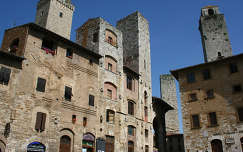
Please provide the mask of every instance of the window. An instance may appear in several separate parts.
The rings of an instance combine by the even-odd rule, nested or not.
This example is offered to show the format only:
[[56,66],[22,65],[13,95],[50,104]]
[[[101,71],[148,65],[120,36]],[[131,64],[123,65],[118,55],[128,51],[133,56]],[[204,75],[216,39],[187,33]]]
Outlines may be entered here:
[[128,114],[130,115],[134,115],[134,102],[130,101],[128,101]]
[[209,113],[209,120],[210,126],[216,126],[217,125],[217,121],[216,112],[213,112]]
[[149,146],[147,145],[145,145],[145,152],[149,152]]
[[63,18],[61,17],[63,17],[63,13],[61,11],[59,14],[59,17]]
[[207,95],[207,99],[210,99],[214,98],[214,91],[215,90],[211,89],[206,92]]
[[198,99],[197,98],[197,94],[196,93],[193,93],[189,94],[189,102],[197,101]]
[[144,104],[147,105],[147,101],[148,97],[146,90],[144,93]]
[[42,78],[38,78],[37,83],[37,85],[36,90],[40,92],[45,92],[46,80]]
[[89,104],[90,106],[94,106],[94,96],[93,95],[89,95]]
[[105,152],[114,152],[114,146],[115,140],[114,136],[106,136],[106,143],[105,148]]
[[65,86],[65,95],[64,96],[66,101],[71,101],[72,95],[72,88]]
[[83,117],[83,127],[86,127],[87,125],[87,118],[85,117]]
[[134,142],[132,141],[128,141],[128,152],[134,152]]
[[114,124],[115,118],[115,112],[111,110],[108,109],[106,112],[106,122]]
[[113,44],[113,40],[112,37],[108,36],[108,43]]
[[98,42],[98,32],[97,32],[93,34],[93,42]]
[[37,132],[41,132],[45,130],[46,116],[46,114],[41,112],[37,112],[36,119],[35,129]]
[[71,152],[71,138],[69,136],[65,135],[61,137],[60,142],[60,147],[59,152]]
[[56,53],[54,46],[54,42],[52,40],[44,39],[43,39],[42,43],[42,47],[41,48],[47,53],[45,54],[49,54],[49,53],[53,55],[57,54]]
[[209,16],[214,15],[214,10],[212,9],[208,9],[208,14],[211,15]]
[[41,11],[41,15],[39,16],[44,16],[44,11]]
[[230,66],[230,71],[231,73],[235,73],[238,72],[238,67],[236,63],[231,63]]
[[71,58],[72,60],[73,56],[73,51],[71,49],[67,49],[66,52],[66,57]]
[[238,117],[239,121],[242,122],[243,120],[243,108],[239,108],[237,109]]
[[192,128],[195,129],[200,128],[200,126],[199,115],[192,115]]
[[133,126],[129,125],[128,128],[128,135],[132,136],[136,136],[135,135],[136,128]]
[[14,39],[11,44],[10,47],[10,53],[16,54],[17,50],[18,52],[19,42],[19,38],[15,39]]
[[75,124],[76,122],[76,115],[72,115],[72,123]]
[[203,79],[206,80],[210,79],[211,78],[211,74],[209,69],[205,69],[204,71],[203,69]]
[[108,63],[108,70],[112,72],[112,64],[110,63]]
[[11,69],[3,67],[1,67],[0,72],[0,84],[4,85],[8,85],[10,77],[11,71]]
[[111,45],[116,47],[117,45],[117,38],[116,34],[112,31],[107,29],[106,32],[106,42],[110,44],[111,44]]
[[148,129],[145,129],[145,138],[148,138],[149,134]]
[[188,83],[192,83],[195,82],[195,76],[194,72],[190,72],[192,73],[188,73],[187,76],[187,81]]
[[148,107],[146,105],[144,108],[144,121],[147,122],[148,122]]
[[133,86],[132,83],[133,85],[133,80],[131,76],[127,76],[127,89],[132,90]]
[[112,99],[112,90],[108,89],[107,90],[107,97],[110,99]]
[[233,93],[238,93],[242,91],[242,88],[240,84],[236,85],[234,85],[233,88]]

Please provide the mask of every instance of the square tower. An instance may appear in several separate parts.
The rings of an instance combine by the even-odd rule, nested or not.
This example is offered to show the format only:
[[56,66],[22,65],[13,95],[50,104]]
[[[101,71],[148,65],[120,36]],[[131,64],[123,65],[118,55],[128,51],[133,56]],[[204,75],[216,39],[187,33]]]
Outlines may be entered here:
[[208,6],[203,8],[202,7],[199,28],[201,35],[202,43],[204,52],[204,56],[205,62],[208,62],[216,60],[225,57],[232,56],[232,50],[230,42],[226,25],[225,19],[223,14],[220,14],[219,8],[216,6]]
[[38,2],[37,9],[35,23],[39,25],[64,37],[68,39],[70,39],[71,28],[72,24],[72,19],[74,10],[74,6],[71,2],[71,0],[41,0]]

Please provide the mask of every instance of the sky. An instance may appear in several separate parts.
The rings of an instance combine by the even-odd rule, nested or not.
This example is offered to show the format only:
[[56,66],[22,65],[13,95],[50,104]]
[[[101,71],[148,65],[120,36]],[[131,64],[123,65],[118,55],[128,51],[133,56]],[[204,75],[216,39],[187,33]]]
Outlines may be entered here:
[[[71,38],[75,42],[75,30],[90,18],[101,17],[110,23],[115,26],[118,20],[136,11],[140,11],[149,22],[150,27],[151,47],[152,84],[153,96],[160,97],[159,75],[170,73],[168,71],[197,64],[204,62],[203,53],[200,34],[198,28],[201,8],[208,5],[216,5],[220,7],[221,13],[225,14],[226,21],[233,50],[233,54],[243,53],[243,0],[87,0],[72,0],[73,4],[76,6],[73,19]],[[0,11],[0,43],[2,41],[4,30],[15,26],[25,24],[30,22],[34,22],[35,18],[37,0],[1,0]]]

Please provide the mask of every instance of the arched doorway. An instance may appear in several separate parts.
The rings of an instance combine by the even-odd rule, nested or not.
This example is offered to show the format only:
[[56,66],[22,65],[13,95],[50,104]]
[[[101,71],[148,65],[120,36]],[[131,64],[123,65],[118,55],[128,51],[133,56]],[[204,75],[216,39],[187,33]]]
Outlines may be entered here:
[[69,136],[65,135],[61,137],[60,142],[60,147],[59,152],[71,152],[71,138]]
[[83,151],[88,152],[94,152],[95,148],[95,136],[90,133],[87,133],[83,135],[82,146]]
[[240,139],[241,143],[242,152],[243,152],[243,137]]
[[132,141],[128,141],[128,152],[134,152],[134,142]]
[[212,152],[223,152],[223,149],[221,140],[216,139],[212,141],[211,142]]
[[27,152],[45,152],[46,150],[45,144],[44,146],[42,143],[38,142],[33,142],[31,143],[27,146]]

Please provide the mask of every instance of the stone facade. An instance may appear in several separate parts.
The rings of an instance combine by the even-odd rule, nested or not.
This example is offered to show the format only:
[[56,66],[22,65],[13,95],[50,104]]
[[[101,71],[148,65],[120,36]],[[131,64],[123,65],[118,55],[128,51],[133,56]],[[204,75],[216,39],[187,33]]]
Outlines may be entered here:
[[161,87],[160,85],[161,91],[161,98],[165,101],[171,106],[173,107],[173,110],[171,110],[166,113],[166,118],[165,116],[166,122],[166,130],[167,134],[179,134],[179,125],[178,112],[178,108],[176,90],[176,86],[174,77],[172,75],[166,74],[168,75],[161,75],[160,77],[160,81]]
[[[172,71],[172,73],[178,81],[180,86],[181,101],[182,107],[183,121],[185,148],[187,152],[216,152],[220,151],[231,152],[238,152],[243,150],[242,144],[243,140],[242,110],[243,104],[242,87],[243,83],[242,79],[243,55],[241,54],[233,56],[229,56],[226,54],[227,57],[205,63],[184,68]],[[229,44],[226,40],[220,47],[227,50],[229,53]],[[209,51],[213,53],[208,59],[215,59],[215,54],[218,50],[215,48]],[[211,40],[206,45],[215,42]],[[210,48],[211,46],[205,46]],[[212,47],[218,47],[217,45]]]
[[225,19],[223,14],[220,14],[219,8],[216,6],[209,6],[202,8],[201,13],[201,15],[199,25],[199,30],[200,30],[203,47],[204,53],[204,58],[205,62],[208,62],[216,60],[217,58],[224,57],[232,56],[232,50],[226,25]]
[[[69,1],[53,0],[40,0],[37,7],[36,24],[31,23],[6,30],[0,53],[0,76],[5,73],[0,82],[0,125],[0,151],[19,152],[30,151],[34,143],[50,152],[72,152],[85,150],[94,152],[97,147],[106,145],[106,151],[125,152],[133,150],[135,152],[153,152],[153,120],[155,116],[152,105],[151,73],[149,28],[147,20],[138,12],[132,14],[118,22],[117,29],[101,18],[90,19],[77,30],[77,43],[69,41],[74,6]],[[123,64],[129,61],[127,57],[128,52],[137,59],[131,64]],[[8,70],[11,70],[8,84],[4,83]],[[129,32],[137,37],[129,37]],[[132,24],[137,22],[137,28]],[[126,31],[129,27],[133,30]],[[131,39],[133,44],[128,43]],[[61,11],[63,17],[59,16]],[[101,144],[104,139],[105,143]]]

